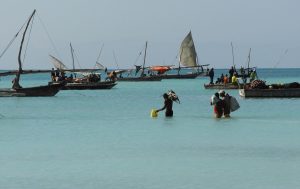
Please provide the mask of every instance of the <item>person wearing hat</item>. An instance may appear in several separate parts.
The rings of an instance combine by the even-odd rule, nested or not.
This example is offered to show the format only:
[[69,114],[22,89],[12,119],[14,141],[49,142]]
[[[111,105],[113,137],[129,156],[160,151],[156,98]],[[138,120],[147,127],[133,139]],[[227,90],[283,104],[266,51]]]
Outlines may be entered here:
[[158,112],[166,109],[165,114],[166,117],[172,117],[173,115],[173,111],[172,109],[173,103],[172,99],[170,99],[167,93],[165,93],[163,94],[164,102],[164,107],[160,109],[159,109],[155,112]]
[[230,95],[223,90],[220,90],[219,92],[219,96],[220,95],[223,107],[223,111],[224,117],[228,118],[229,116],[230,118],[230,97],[231,99]]

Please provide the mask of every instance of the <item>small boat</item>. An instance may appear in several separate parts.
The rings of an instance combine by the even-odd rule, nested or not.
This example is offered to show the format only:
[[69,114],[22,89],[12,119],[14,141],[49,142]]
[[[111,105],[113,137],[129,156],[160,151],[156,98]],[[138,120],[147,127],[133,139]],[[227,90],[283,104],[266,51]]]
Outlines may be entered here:
[[[300,97],[300,84],[296,82],[280,85],[275,84],[269,85],[265,85],[264,81],[259,80],[255,80],[250,84],[252,85],[247,85],[242,89],[239,90],[240,97],[241,96],[247,98],[255,98],[259,97],[264,98],[296,98]],[[257,84],[258,87],[253,87],[254,85],[252,84]]]
[[239,92],[240,96],[247,98],[286,98],[296,98],[300,97],[300,88],[283,88],[281,89],[240,89]]
[[[93,90],[106,89],[110,89],[114,87],[114,86],[118,84],[114,81],[101,81],[101,79],[100,74],[93,73],[96,71],[103,70],[101,69],[106,69],[105,67],[97,69],[89,69],[89,71],[76,71],[74,64],[73,51],[72,45],[70,43],[72,57],[73,61],[73,70],[69,70],[66,65],[62,63],[62,61],[51,55],[50,54],[51,61],[56,69],[57,69],[62,73],[66,72],[66,71],[71,73],[72,74],[80,75],[83,77],[73,78],[64,78],[60,80],[58,77],[58,81],[56,81],[48,82],[51,84],[64,82],[65,84],[62,88],[61,90]],[[96,62],[96,66],[102,66],[101,64],[97,63]]]
[[139,82],[150,81],[160,81],[163,79],[155,75],[146,75],[145,72],[146,55],[147,51],[147,40],[146,43],[144,53],[144,57],[143,66],[136,66],[136,73],[138,73],[141,68],[141,74],[139,76],[135,76],[121,77],[121,73],[125,72],[124,71],[124,70],[118,74],[117,81]]
[[110,89],[114,87],[117,83],[113,81],[103,81],[101,82],[78,82],[80,83],[72,82],[68,82],[60,89],[63,90],[93,90],[106,89]]
[[[204,66],[208,66],[208,64],[206,65],[199,65],[196,51],[191,31],[190,31],[186,37],[184,39],[181,44],[179,51],[180,54],[177,68],[172,68],[172,66],[154,66],[150,67],[150,71],[157,72],[157,73],[156,77],[160,77],[162,79],[194,79],[199,76],[206,76],[206,72],[204,72],[203,67]],[[189,73],[183,73],[179,72],[183,69],[192,69],[193,72]],[[171,70],[177,70],[177,74],[171,74],[167,73]]]
[[226,90],[227,89],[239,89],[239,85],[235,85],[231,83],[226,83],[228,84],[204,84],[204,88],[207,89],[218,89],[218,90],[222,89]]
[[[38,97],[53,96],[57,94],[61,88],[65,85],[64,83],[60,83],[50,84],[42,86],[26,87],[22,87],[20,84],[20,78],[23,73],[21,58],[22,51],[23,45],[25,38],[26,32],[29,26],[32,19],[36,12],[36,10],[34,10],[29,19],[24,30],[19,50],[18,59],[19,68],[16,72],[15,70],[16,77],[13,81],[13,85],[12,88],[6,88],[0,89],[0,97]],[[12,75],[15,72],[11,72]]]

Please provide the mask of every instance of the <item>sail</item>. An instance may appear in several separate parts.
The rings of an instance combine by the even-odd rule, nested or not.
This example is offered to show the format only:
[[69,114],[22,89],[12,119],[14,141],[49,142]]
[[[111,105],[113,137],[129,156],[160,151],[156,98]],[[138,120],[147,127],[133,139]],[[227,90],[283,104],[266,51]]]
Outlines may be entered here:
[[106,67],[101,64],[97,62],[96,63],[96,67],[101,70],[103,70],[108,69]]
[[51,57],[51,61],[56,69],[63,70],[68,70],[68,68],[59,60],[53,56],[52,55],[48,55]]
[[179,60],[181,65],[188,67],[192,67],[197,66],[197,56],[191,32],[189,32],[189,33],[182,42],[180,48],[180,60]]

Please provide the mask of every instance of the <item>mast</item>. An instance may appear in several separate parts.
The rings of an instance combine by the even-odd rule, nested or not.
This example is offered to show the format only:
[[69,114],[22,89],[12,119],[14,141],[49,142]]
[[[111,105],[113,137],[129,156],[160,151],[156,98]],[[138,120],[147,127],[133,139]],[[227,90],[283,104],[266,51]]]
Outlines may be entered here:
[[235,67],[234,56],[234,51],[232,41],[231,43],[232,50],[233,64],[234,68]]
[[71,43],[70,44],[70,48],[71,52],[72,62],[73,70],[75,70],[74,57],[74,50]]
[[145,63],[146,59],[147,45],[147,40],[146,42],[144,54],[144,60],[142,70],[141,76],[143,77],[144,75]]
[[248,74],[249,76],[250,69],[249,71],[250,59],[251,49],[250,47],[248,58],[248,64],[247,62],[248,70]]
[[[75,71],[75,67],[74,54],[74,50],[71,43],[70,44],[70,48],[71,52],[72,62],[73,71]],[[76,73],[74,73],[74,77],[76,78]]]
[[180,53],[178,65],[178,73],[177,74],[179,75],[181,67],[180,68],[181,57],[183,50],[183,48],[182,48]]
[[14,80],[12,88],[15,89],[17,89],[22,88],[19,83],[21,73],[23,72],[22,67],[21,55],[24,41],[25,40],[25,36],[30,23],[36,11],[35,8],[29,19],[26,26],[25,30],[24,30],[20,46],[19,50],[18,59],[19,68],[17,74],[16,73],[16,78]]

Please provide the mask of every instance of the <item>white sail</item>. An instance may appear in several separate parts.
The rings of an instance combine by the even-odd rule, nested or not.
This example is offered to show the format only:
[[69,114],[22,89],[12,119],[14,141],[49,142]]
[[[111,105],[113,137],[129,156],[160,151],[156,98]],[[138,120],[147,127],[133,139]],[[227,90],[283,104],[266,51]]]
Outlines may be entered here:
[[105,70],[107,68],[101,64],[97,62],[96,63],[96,67],[101,70]]
[[51,59],[51,61],[56,69],[63,70],[68,70],[68,68],[59,60],[53,56],[51,55],[49,55]]
[[197,56],[193,40],[191,32],[189,32],[189,33],[184,39],[181,44],[180,49],[180,64],[184,66],[189,67],[197,66]]

